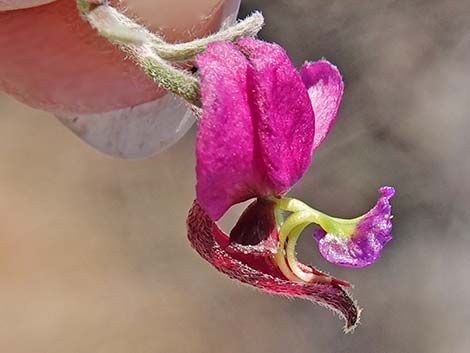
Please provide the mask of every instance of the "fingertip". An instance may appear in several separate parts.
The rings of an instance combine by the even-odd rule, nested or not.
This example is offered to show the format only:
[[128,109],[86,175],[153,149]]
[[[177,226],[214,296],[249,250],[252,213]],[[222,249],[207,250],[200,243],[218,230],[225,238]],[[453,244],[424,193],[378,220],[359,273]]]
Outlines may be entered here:
[[7,11],[11,10],[24,9],[38,6],[46,4],[57,0],[0,0],[0,11]]

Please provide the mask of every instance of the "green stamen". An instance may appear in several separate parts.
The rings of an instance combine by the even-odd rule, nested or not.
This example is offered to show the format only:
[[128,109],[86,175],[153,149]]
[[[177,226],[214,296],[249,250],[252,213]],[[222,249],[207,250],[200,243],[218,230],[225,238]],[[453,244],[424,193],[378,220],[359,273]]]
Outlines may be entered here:
[[[305,228],[312,223],[317,224],[328,233],[334,234],[339,237],[349,237],[353,235],[357,224],[363,216],[352,219],[343,219],[332,217],[312,208],[299,200],[290,198],[272,199],[276,203],[275,212],[276,223],[279,231],[279,247],[274,259],[282,273],[289,279],[293,281],[309,283],[314,282],[331,282],[332,277],[305,271],[300,267],[296,256],[295,249],[297,241]],[[291,213],[282,223],[281,211],[286,211]]]
[[[314,223],[320,225],[327,233],[331,233],[340,236],[349,237],[354,233],[357,223],[361,220],[363,216],[352,219],[344,219],[333,217],[312,208],[306,204],[296,199],[288,198],[283,198],[281,199],[276,199],[277,205],[279,209],[291,212],[292,215],[299,214],[303,215],[299,220],[305,217],[310,223]],[[297,222],[294,218],[291,222]],[[289,225],[290,228],[293,225]]]
[[296,282],[305,282],[305,281],[295,275],[291,270],[286,262],[285,250],[280,248],[274,257],[274,260],[285,277],[291,281]]
[[287,262],[290,268],[295,275],[300,278],[307,282],[313,280],[314,276],[313,274],[308,274],[303,271],[299,268],[298,263],[295,252],[296,243],[302,232],[308,224],[308,223],[297,225],[288,236],[288,240],[286,248],[286,254]]

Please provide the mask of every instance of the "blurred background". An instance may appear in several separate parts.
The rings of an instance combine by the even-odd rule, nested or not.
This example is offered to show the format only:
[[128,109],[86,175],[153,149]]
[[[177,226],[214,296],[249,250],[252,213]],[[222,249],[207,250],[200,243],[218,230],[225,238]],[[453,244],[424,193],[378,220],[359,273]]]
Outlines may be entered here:
[[[470,47],[470,1],[310,1],[243,0],[241,17],[258,8],[263,11],[267,24],[260,36],[284,45],[297,67],[305,61],[326,57],[340,68],[345,80],[345,94],[338,120],[325,143],[316,152],[310,170],[291,194],[332,215],[350,217],[365,213],[375,202],[379,185],[394,185],[398,192],[393,200],[394,236],[376,265],[358,270],[338,268],[321,259],[310,236],[304,235],[300,248],[300,258],[355,284],[353,295],[364,309],[361,324],[351,336],[342,334],[341,323],[332,313],[305,301],[267,295],[232,282],[215,271],[191,249],[186,239],[185,218],[194,196],[194,129],[177,145],[154,157],[133,162],[104,156],[79,140],[50,115],[30,108],[0,94],[0,351],[5,353],[176,352],[206,353],[349,352],[403,353],[414,352],[468,352],[470,315],[470,258],[469,211],[470,197],[469,123]],[[236,218],[234,213],[223,221],[227,228]]]

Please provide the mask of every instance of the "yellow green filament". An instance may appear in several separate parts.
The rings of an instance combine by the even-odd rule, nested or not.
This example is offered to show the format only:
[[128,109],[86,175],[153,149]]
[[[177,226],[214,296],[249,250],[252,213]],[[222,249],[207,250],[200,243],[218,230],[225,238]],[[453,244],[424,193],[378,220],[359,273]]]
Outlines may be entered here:
[[[321,282],[330,282],[332,278],[326,275],[315,273],[315,271],[306,271],[299,266],[295,251],[297,242],[303,231],[308,225],[313,223],[318,225],[326,231],[339,237],[350,237],[354,233],[357,223],[361,220],[362,216],[354,219],[341,219],[329,216],[308,206],[304,203],[298,200],[289,198],[273,199],[276,204],[275,211],[275,216],[279,234],[279,245],[274,260],[285,277],[292,281],[304,283]],[[291,212],[283,222],[281,211]]]

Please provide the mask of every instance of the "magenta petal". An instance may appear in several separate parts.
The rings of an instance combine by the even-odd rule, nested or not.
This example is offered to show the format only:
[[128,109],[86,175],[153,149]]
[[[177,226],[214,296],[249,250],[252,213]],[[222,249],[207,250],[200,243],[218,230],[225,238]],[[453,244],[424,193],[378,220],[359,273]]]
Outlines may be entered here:
[[228,243],[228,237],[217,226],[199,204],[195,201],[189,213],[187,221],[188,229],[188,238],[192,246],[201,256],[218,270],[231,278],[271,293],[303,298],[327,307],[338,313],[346,321],[346,329],[351,329],[356,325],[359,315],[359,310],[347,292],[337,285],[327,284],[301,284],[288,281],[274,266],[268,257],[250,253],[240,254],[228,253],[225,249]]
[[315,115],[315,133],[313,149],[316,149],[323,141],[331,128],[336,116],[342,97],[344,85],[340,74],[337,68],[326,60],[322,60],[315,62],[306,62],[302,67],[300,73],[303,81],[308,91]]
[[349,237],[340,236],[328,233],[321,229],[317,229],[314,233],[314,237],[317,241],[320,252],[325,259],[330,262],[341,266],[350,267],[363,267],[372,264],[378,259],[385,244],[392,239],[391,206],[389,200],[393,196],[395,191],[393,187],[383,187],[379,189],[382,195],[372,209],[362,217],[356,226],[355,232]]
[[307,91],[298,73],[281,47],[252,39],[238,40],[237,46],[230,43],[220,42],[211,43],[203,53],[197,56],[197,60],[201,81],[202,118],[199,125],[196,150],[197,162],[197,198],[213,220],[219,219],[231,205],[258,196],[277,196],[287,192],[290,188],[304,173],[310,163],[314,132],[314,114]]
[[200,74],[203,110],[202,119],[200,120],[196,146],[197,198],[212,219],[217,220],[224,214],[231,205],[256,196],[257,172],[254,168],[254,130],[248,98],[247,88],[248,84],[247,73],[249,63],[245,56],[232,43],[216,42],[208,45],[205,52],[197,56],[197,62]]
[[251,64],[249,68],[249,78],[251,82],[249,103],[252,109],[252,114],[260,152],[259,157],[263,160],[264,174],[271,186],[271,191],[276,195],[280,195],[286,192],[301,178],[311,161],[315,124],[315,120],[309,97],[299,74],[282,47],[278,45],[265,42],[251,38],[243,38],[236,42]]

